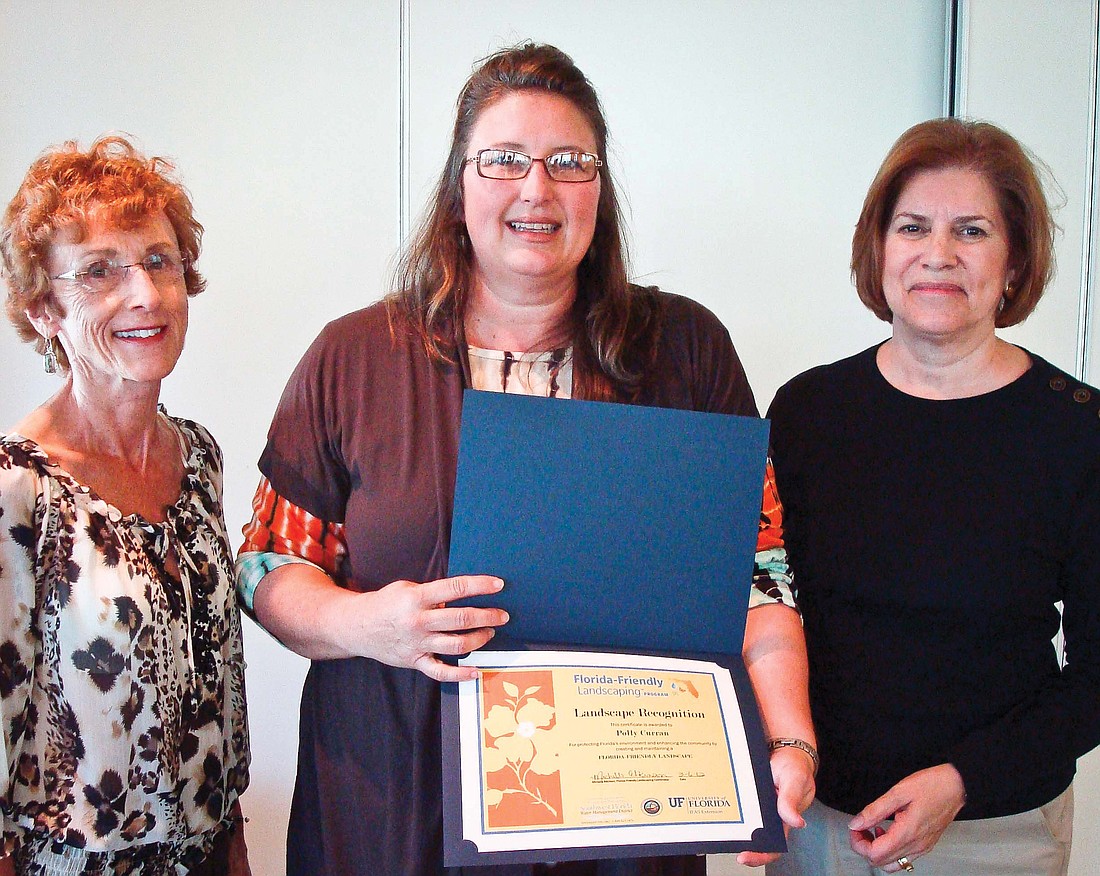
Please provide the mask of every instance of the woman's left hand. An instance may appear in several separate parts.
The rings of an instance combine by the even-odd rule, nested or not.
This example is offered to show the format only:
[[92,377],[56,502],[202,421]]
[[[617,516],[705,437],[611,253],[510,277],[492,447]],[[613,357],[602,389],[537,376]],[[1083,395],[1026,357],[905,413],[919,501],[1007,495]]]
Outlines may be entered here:
[[[792,747],[781,747],[771,753],[770,764],[777,796],[777,809],[784,826],[785,835],[789,833],[790,828],[801,828],[806,824],[801,814],[809,807],[815,796],[814,764],[807,753]],[[755,867],[771,863],[779,858],[779,853],[741,852],[737,858],[739,864]]]
[[[903,856],[912,862],[933,848],[965,803],[965,788],[961,775],[952,764],[943,764],[910,774],[861,811],[849,824],[851,848],[872,865],[892,874],[903,869],[898,862]],[[893,818],[893,823],[883,829],[880,823]]]

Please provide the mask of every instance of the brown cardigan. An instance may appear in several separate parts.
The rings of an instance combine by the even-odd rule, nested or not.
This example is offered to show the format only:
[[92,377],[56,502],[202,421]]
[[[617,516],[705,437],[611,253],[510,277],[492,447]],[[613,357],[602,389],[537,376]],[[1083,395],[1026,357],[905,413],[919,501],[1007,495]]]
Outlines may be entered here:
[[[349,555],[344,586],[363,592],[398,580],[428,581],[446,576],[463,390],[467,382],[464,366],[434,364],[413,332],[391,331],[381,302],[328,324],[303,358],[284,391],[259,466],[278,494],[322,519],[344,523]],[[415,876],[442,872],[439,685],[417,671],[394,668],[366,658],[312,663],[302,696],[298,768],[288,839],[288,876],[407,874]],[[655,406],[755,416],[758,411],[728,333],[714,315],[689,299],[657,292],[663,318],[656,359],[637,402]],[[621,873],[672,874],[705,872],[704,858],[668,858],[629,862],[580,863],[549,872],[570,874]],[[492,868],[492,874],[530,873],[532,868]]]

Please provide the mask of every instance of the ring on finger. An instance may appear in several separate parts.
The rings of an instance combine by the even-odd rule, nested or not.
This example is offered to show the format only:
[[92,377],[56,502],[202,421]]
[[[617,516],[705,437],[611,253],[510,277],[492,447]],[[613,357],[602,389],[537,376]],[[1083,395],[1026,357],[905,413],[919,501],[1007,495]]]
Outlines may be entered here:
[[897,863],[902,870],[906,872],[913,872],[915,869],[913,864],[908,857],[903,855],[897,859]]

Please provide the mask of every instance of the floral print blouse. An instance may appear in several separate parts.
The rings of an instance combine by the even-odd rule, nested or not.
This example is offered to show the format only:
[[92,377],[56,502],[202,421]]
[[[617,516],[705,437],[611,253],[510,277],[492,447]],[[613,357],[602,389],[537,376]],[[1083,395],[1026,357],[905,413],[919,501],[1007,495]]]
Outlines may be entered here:
[[244,694],[244,665],[240,620],[234,601],[234,575],[221,502],[222,462],[220,450],[203,426],[162,414],[179,435],[186,462],[180,497],[161,523],[151,523],[136,515],[125,516],[50,460],[36,443],[14,434],[0,438],[0,722],[3,728],[4,769],[0,771],[0,806],[3,812],[3,851],[23,860],[29,846],[66,853],[68,872],[84,872],[71,857],[122,854],[194,848],[196,839],[225,821],[248,780],[249,753]]

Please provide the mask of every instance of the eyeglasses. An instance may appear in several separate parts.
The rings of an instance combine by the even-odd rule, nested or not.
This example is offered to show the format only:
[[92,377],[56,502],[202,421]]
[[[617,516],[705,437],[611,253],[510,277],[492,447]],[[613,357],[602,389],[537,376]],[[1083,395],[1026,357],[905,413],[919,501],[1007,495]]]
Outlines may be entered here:
[[56,276],[51,279],[80,282],[83,287],[98,293],[109,293],[115,290],[127,276],[130,269],[141,267],[158,289],[171,288],[182,278],[188,263],[186,259],[179,255],[164,253],[153,253],[136,263],[120,265],[108,260],[99,260],[80,270],[75,269]]
[[604,164],[594,153],[567,151],[552,154],[543,158],[534,158],[522,152],[503,149],[482,149],[475,156],[465,159],[467,164],[474,163],[480,177],[499,180],[517,180],[526,178],[535,162],[542,162],[548,175],[554,181],[569,183],[580,183],[592,181],[598,176],[598,168]]

